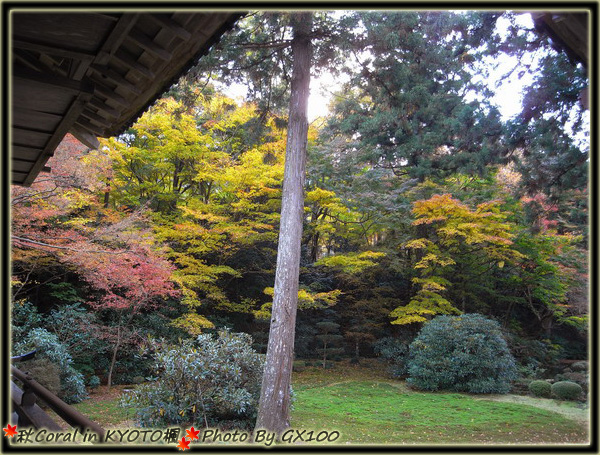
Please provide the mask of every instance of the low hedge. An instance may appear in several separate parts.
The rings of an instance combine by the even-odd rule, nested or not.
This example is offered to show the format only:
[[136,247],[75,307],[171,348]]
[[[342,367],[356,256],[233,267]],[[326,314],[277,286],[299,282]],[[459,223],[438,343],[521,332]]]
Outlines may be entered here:
[[560,399],[567,400],[574,400],[578,399],[581,395],[582,391],[582,387],[578,384],[570,381],[560,381],[555,383],[551,387],[551,391],[552,395]]
[[535,396],[537,397],[550,398],[552,393],[552,385],[546,381],[540,380],[533,380],[528,386],[529,391]]

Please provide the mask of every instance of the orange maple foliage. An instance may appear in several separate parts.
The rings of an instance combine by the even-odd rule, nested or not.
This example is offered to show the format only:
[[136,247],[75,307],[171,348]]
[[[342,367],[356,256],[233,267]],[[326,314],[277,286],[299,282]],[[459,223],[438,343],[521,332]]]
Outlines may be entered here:
[[187,436],[190,440],[194,440],[199,439],[198,436],[200,431],[199,430],[195,430],[194,427],[190,427],[192,428],[188,430],[186,430]]
[[11,438],[19,433],[16,428],[17,428],[16,424],[15,426],[11,426],[9,423],[7,426],[8,427],[3,429],[5,433],[5,437],[7,437]]
[[190,448],[189,445],[189,441],[187,441],[185,437],[181,439],[177,445],[178,449],[181,450],[185,450]]

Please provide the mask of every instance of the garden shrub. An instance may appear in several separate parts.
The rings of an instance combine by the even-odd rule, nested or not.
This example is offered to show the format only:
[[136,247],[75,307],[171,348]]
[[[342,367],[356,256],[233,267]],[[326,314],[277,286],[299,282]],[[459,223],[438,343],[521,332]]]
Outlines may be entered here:
[[571,369],[576,372],[582,372],[587,371],[588,367],[588,363],[585,361],[580,361],[576,362],[571,365]]
[[[36,306],[30,302],[23,300],[13,302],[12,307],[11,318],[12,340],[15,345],[18,345],[24,342],[28,337],[31,330],[40,326],[42,318],[38,311]],[[13,355],[21,355],[27,353],[12,349],[14,350]]]
[[29,373],[33,379],[54,394],[58,396],[61,392],[61,384],[60,371],[57,365],[53,363],[47,358],[33,358],[35,359],[25,361],[19,364],[18,367],[21,371]]
[[407,372],[406,363],[409,351],[408,343],[400,339],[392,337],[386,337],[379,340],[373,344],[375,354],[385,360],[390,364],[389,369],[391,375],[395,377],[404,376]]
[[123,404],[134,408],[139,422],[143,427],[158,427],[166,425],[190,425],[226,427],[230,426],[251,428],[256,417],[264,364],[263,357],[251,348],[252,340],[248,334],[220,331],[217,336],[205,334],[198,336],[196,340],[186,340],[175,346],[155,345],[155,370],[158,377],[148,383],[137,386],[135,390],[124,397]]
[[87,384],[90,388],[94,389],[100,386],[101,382],[99,377],[96,375],[92,375],[94,376],[90,376],[87,380]]
[[533,379],[542,379],[547,371],[551,370],[557,363],[558,359],[562,356],[562,349],[561,345],[553,343],[549,340],[545,339],[544,340],[525,338],[512,333],[508,333],[506,339],[509,349],[514,355],[518,365],[519,373],[522,377]]
[[534,396],[539,397],[547,398],[551,397],[551,384],[546,381],[540,380],[536,380],[529,383],[528,388],[529,390]]
[[551,389],[552,395],[560,399],[567,400],[574,400],[578,399],[581,395],[582,391],[582,387],[578,384],[573,382],[567,381],[560,381],[552,384]]
[[25,352],[33,349],[37,349],[36,358],[46,358],[58,367],[60,374],[61,389],[58,395],[61,399],[70,404],[77,403],[88,397],[84,383],[84,376],[78,371],[73,368],[71,356],[65,346],[61,343],[56,335],[42,328],[34,328],[28,334],[27,338],[22,342],[12,347],[17,352]]
[[460,316],[438,316],[424,326],[409,348],[408,369],[409,374],[408,383],[417,388],[428,390],[446,390],[475,393],[507,393],[510,389],[510,381],[516,379],[516,365],[504,339],[499,324],[478,314],[465,314]]
[[97,329],[99,322],[96,314],[88,311],[81,303],[73,303],[53,309],[44,319],[42,327],[55,334],[68,351],[72,359],[72,367],[83,374],[86,378],[96,374],[100,370],[107,370],[109,363],[110,345],[99,337],[100,333]]

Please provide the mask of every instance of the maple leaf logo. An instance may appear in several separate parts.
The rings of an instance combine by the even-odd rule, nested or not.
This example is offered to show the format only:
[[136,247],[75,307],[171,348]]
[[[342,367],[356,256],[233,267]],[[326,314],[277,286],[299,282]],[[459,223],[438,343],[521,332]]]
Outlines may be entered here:
[[199,436],[199,430],[195,430],[193,426],[190,428],[192,429],[186,430],[187,436],[186,436],[190,441],[194,440],[199,439],[198,434]]
[[7,437],[11,438],[16,435],[18,434],[17,428],[16,424],[15,426],[11,426],[9,423],[6,428],[3,429],[5,433],[5,437]]
[[190,448],[189,445],[189,440],[188,442],[184,436],[179,442],[177,445],[178,449],[181,450],[185,450]]

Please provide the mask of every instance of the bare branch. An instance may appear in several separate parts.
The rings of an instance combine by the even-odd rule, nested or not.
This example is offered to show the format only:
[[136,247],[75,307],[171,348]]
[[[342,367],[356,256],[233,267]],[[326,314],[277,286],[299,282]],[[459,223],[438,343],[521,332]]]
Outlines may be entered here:
[[13,239],[26,245],[22,246],[32,245],[36,245],[56,249],[66,250],[70,251],[86,253],[111,254],[122,254],[126,251],[118,251],[96,250],[82,250],[74,248],[64,246],[54,245],[43,242],[37,241],[23,237],[16,236],[12,236],[12,240]]

